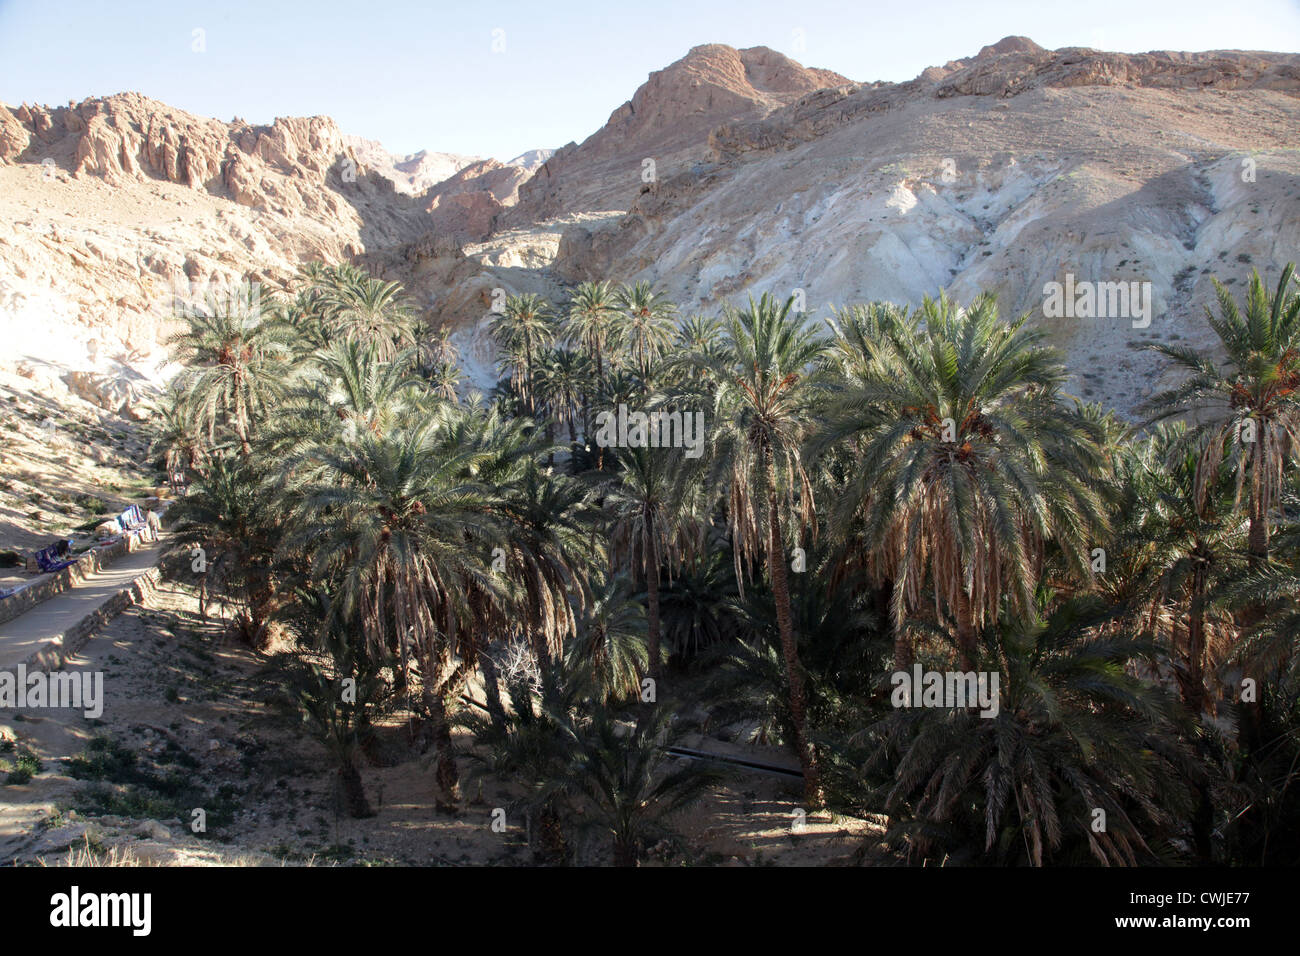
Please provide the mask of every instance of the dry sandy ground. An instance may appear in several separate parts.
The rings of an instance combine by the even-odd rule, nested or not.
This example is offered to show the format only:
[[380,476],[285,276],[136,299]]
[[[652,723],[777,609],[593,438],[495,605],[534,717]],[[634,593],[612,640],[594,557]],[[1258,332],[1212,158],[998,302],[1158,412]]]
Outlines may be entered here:
[[[87,645],[70,670],[103,670],[106,705],[99,721],[72,711],[0,712],[0,733],[37,752],[43,770],[27,784],[0,786],[0,861],[54,863],[103,857],[176,865],[310,863],[443,865],[527,865],[533,861],[518,820],[509,819],[505,833],[492,832],[492,812],[519,792],[511,782],[487,777],[464,780],[464,804],[455,816],[436,812],[429,760],[409,746],[401,720],[386,727],[383,751],[392,755],[393,766],[362,766],[363,781],[377,816],[355,821],[339,812],[335,776],[322,746],[298,717],[276,703],[283,682],[272,658],[222,644],[218,625],[199,621],[194,593],[179,585],[166,584],[145,603],[121,615]],[[780,777],[737,769],[687,812],[668,821],[672,834],[654,847],[650,865],[821,865],[844,861],[873,831],[863,820],[809,818],[802,833],[791,832],[799,791]],[[169,780],[175,792],[148,805],[129,787],[73,779],[63,758],[83,754],[96,735],[138,754],[136,766]],[[585,862],[606,863],[605,840],[593,840],[584,850]],[[191,810],[198,805],[207,811],[207,834],[190,833]]]

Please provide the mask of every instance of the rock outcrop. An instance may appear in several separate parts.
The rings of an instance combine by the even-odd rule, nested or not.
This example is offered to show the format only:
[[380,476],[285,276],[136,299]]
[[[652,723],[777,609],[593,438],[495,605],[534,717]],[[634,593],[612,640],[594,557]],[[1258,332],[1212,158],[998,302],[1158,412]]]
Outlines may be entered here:
[[521,165],[504,164],[488,159],[470,164],[446,180],[432,187],[420,198],[431,217],[431,226],[436,233],[474,241],[485,239],[491,232],[497,217],[503,210],[517,203],[520,185],[532,175]]
[[431,187],[453,176],[466,167],[479,161],[482,157],[424,150],[411,154],[400,156],[389,153],[380,142],[344,134],[343,140],[360,163],[394,182],[397,192],[414,197],[423,194]]
[[846,84],[850,81],[830,71],[806,68],[765,46],[739,50],[724,45],[712,44],[694,47],[684,58],[651,75],[630,100],[614,111],[605,126],[579,145],[572,143],[555,153],[520,190],[520,206],[503,220],[511,225],[569,213],[626,208],[644,186],[667,177],[705,156],[709,132],[719,124],[757,119],[816,90]]
[[[437,228],[421,199],[398,193],[392,181],[364,164],[328,117],[281,118],[262,126],[197,117],[131,92],[61,107],[0,107],[0,326],[6,346],[0,362],[8,365],[44,363],[87,400],[132,415],[139,414],[138,396],[104,384],[127,368],[154,380],[166,373],[166,356],[160,345],[169,330],[176,292],[255,282],[272,292],[283,287],[304,260],[343,261],[368,254],[381,274],[387,268],[386,249],[399,276],[406,265],[402,250]],[[437,247],[448,255],[438,263],[448,273],[458,265],[449,252],[454,243]]]

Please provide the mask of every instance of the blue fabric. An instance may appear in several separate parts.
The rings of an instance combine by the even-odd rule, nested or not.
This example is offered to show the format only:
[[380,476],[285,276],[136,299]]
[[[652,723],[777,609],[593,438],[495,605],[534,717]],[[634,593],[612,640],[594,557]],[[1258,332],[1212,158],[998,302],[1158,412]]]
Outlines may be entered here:
[[59,561],[55,548],[51,546],[36,552],[34,556],[40,569],[47,573],[53,573],[61,570],[77,562],[77,557]]

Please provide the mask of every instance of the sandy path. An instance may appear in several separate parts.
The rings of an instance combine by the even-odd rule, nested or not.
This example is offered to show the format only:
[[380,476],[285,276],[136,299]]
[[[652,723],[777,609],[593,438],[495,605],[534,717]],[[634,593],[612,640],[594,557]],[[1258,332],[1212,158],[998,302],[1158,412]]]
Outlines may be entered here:
[[129,586],[156,565],[164,542],[160,541],[148,544],[139,550],[123,556],[105,568],[73,583],[69,589],[32,608],[15,619],[0,625],[0,669],[9,670],[28,660],[45,645],[60,638],[117,593]]

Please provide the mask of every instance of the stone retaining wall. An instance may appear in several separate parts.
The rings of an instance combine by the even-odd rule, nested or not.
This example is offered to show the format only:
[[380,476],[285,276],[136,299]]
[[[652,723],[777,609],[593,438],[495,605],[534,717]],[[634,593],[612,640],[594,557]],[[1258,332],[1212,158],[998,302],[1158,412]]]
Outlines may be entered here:
[[63,633],[52,638],[23,662],[30,669],[53,670],[62,669],[68,656],[76,653],[94,633],[122,612],[139,603],[156,588],[161,576],[159,568],[155,566],[143,572],[129,584],[102,603],[99,607]]
[[124,536],[110,544],[92,549],[81,556],[76,563],[58,572],[35,580],[23,586],[13,594],[0,601],[0,624],[7,623],[33,607],[71,588],[76,583],[106,567],[114,561],[136,549],[133,545],[134,536]]
[[[137,550],[142,542],[138,533],[125,533],[111,543],[93,548],[81,556],[76,563],[56,573],[33,580],[8,597],[0,599],[0,626],[13,620],[33,607],[71,588],[78,582],[106,567],[118,558]],[[159,519],[165,522],[169,501],[158,502],[153,503],[149,508],[158,507]]]

